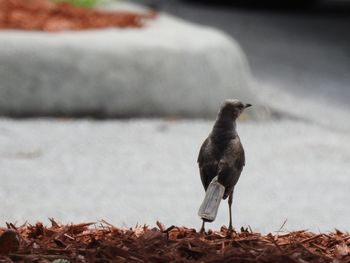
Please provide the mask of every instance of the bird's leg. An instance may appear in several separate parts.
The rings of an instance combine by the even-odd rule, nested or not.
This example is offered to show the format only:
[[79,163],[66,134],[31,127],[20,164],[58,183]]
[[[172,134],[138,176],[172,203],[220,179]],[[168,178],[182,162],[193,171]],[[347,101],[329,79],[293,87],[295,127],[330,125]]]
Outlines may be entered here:
[[205,221],[203,218],[202,225],[202,226],[200,230],[200,233],[204,233],[205,231]]
[[232,223],[232,210],[231,210],[233,199],[233,191],[232,191],[229,196],[228,200],[229,210],[229,227],[228,229],[232,231],[233,230]]

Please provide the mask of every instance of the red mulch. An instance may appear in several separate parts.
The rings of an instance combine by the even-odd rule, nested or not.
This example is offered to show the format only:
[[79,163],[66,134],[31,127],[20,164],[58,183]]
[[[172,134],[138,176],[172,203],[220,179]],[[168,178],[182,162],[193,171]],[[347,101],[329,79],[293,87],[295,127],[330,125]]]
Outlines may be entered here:
[[129,12],[115,12],[99,11],[92,9],[78,8],[66,3],[54,3],[48,0],[0,0],[0,29],[14,29],[27,30],[50,31],[77,30],[91,29],[111,27],[131,27],[135,28],[144,26],[144,21],[154,17],[156,13],[144,13],[144,14]]
[[[152,228],[145,226],[141,226],[130,229],[124,229],[118,228],[104,221],[97,223],[86,223],[74,225],[60,225],[51,218],[51,227],[46,227],[39,223],[32,225],[27,224],[19,227],[9,224],[7,228],[13,229],[18,233],[19,245],[9,248],[10,240],[0,240],[0,262],[48,262],[58,259],[65,259],[71,262],[188,262],[192,261],[205,262],[336,262],[350,262],[350,235],[337,230],[333,233],[323,233],[317,234],[302,230],[293,232],[263,235],[247,229],[242,229],[238,232],[232,232],[223,227],[218,231],[210,231],[206,234],[198,233],[195,229],[171,226],[167,229],[157,221],[157,228]],[[5,232],[6,228],[0,228],[0,234]]]

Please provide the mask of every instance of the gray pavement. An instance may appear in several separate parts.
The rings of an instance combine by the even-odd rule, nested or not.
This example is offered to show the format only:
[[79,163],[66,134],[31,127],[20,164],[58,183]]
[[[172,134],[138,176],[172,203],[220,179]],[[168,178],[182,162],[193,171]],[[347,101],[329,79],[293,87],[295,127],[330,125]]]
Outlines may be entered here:
[[[211,129],[212,121],[186,120],[171,121],[157,120],[101,121],[52,119],[22,120],[0,119],[0,158],[1,178],[0,191],[1,207],[0,226],[7,221],[22,223],[27,220],[33,223],[37,220],[48,222],[47,217],[53,217],[64,223],[99,220],[104,219],[116,225],[128,227],[145,223],[154,226],[157,219],[168,226],[174,224],[200,228],[200,220],[196,214],[204,194],[200,180],[196,160],[200,145]],[[304,229],[328,231],[336,227],[343,230],[349,230],[349,208],[350,197],[348,193],[350,150],[346,142],[350,140],[349,133],[338,133],[313,124],[298,121],[239,122],[238,128],[247,156],[246,166],[235,191],[233,214],[235,227],[250,225],[254,230],[267,232],[278,230],[286,218],[286,229]],[[216,228],[227,223],[227,203],[222,202],[216,222],[209,227]]]

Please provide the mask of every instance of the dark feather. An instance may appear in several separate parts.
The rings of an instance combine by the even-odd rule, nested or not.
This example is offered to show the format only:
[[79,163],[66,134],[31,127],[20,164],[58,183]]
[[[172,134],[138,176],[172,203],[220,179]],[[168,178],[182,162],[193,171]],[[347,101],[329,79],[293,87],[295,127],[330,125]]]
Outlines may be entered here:
[[227,118],[219,114],[218,118],[211,133],[202,144],[197,161],[198,161],[201,180],[205,191],[214,177],[218,175],[218,180],[225,188],[224,199],[226,199],[233,190],[237,183],[245,163],[245,154],[239,137],[235,130],[235,119]]

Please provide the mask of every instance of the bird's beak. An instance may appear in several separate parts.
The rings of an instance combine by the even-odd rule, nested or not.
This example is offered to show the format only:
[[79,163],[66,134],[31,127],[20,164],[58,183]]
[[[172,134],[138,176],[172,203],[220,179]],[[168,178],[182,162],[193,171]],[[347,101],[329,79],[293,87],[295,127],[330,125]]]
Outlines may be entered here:
[[246,105],[245,103],[245,108],[251,107],[252,105],[248,103]]

